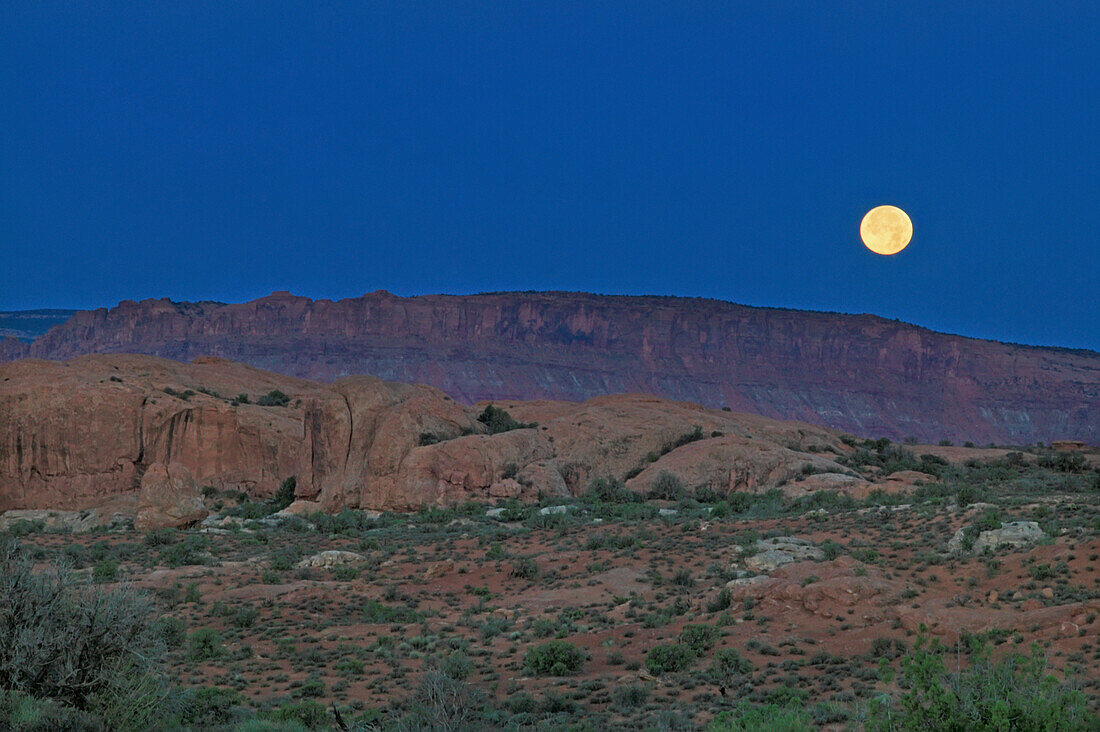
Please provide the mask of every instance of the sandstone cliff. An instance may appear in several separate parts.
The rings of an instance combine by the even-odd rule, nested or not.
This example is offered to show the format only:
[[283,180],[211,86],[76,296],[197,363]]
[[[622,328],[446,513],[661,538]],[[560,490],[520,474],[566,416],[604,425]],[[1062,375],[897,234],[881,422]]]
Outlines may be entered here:
[[[27,359],[0,366],[0,509],[81,509],[105,505],[137,507],[154,518],[182,511],[177,500],[164,507],[155,499],[165,491],[188,498],[198,485],[241,489],[256,497],[270,496],[285,477],[297,476],[297,496],[318,501],[328,511],[350,506],[378,510],[403,510],[462,501],[576,494],[596,476],[628,478],[627,487],[645,493],[665,470],[682,478],[687,487],[706,486],[718,491],[767,489],[796,478],[808,464],[819,472],[845,472],[833,459],[847,450],[835,432],[810,425],[710,409],[644,395],[607,396],[583,402],[498,402],[517,420],[538,425],[490,435],[477,418],[485,405],[463,406],[435,388],[356,376],[328,384],[300,380],[207,356],[186,364],[143,355],[84,356],[65,363]],[[187,517],[201,513],[187,503]],[[678,446],[686,434],[699,438]]]
[[120,303],[116,308],[82,312],[30,343],[0,340],[0,361],[25,357],[65,359],[88,353],[143,353],[186,361],[206,354],[232,359],[295,377],[332,381],[348,375],[368,374],[389,380],[433,385],[466,404],[486,399],[587,399],[598,395],[637,392],[819,424],[861,435],[1019,444],[1063,438],[1100,442],[1100,353],[1017,346],[947,335],[881,318],[749,307],[711,300],[659,297],[614,297],[564,293],[513,293],[403,298],[380,292],[345,301],[315,300],[280,293],[245,304],[175,303],[165,300]]

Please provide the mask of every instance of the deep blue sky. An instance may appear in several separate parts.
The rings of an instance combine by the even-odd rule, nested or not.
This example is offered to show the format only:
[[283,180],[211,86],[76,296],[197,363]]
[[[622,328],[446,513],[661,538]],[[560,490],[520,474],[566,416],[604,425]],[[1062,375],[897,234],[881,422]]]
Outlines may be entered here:
[[[524,289],[699,295],[753,304],[880,314],[952,332],[1022,342],[1100,348],[1100,2],[729,3],[506,2],[55,2],[4,0],[0,10],[0,309],[101,306],[148,297],[241,301],[279,290],[335,299],[384,288],[399,294]],[[857,240],[861,214],[881,202],[907,209],[917,230],[910,248],[890,259],[872,255]]]

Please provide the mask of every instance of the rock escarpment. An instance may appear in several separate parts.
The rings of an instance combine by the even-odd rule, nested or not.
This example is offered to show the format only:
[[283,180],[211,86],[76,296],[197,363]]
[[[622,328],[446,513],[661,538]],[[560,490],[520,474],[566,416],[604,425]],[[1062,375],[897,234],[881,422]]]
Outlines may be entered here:
[[1017,346],[947,335],[876,317],[747,307],[711,300],[662,297],[615,297],[568,293],[511,293],[403,298],[380,292],[342,301],[314,300],[280,293],[245,304],[184,303],[156,300],[79,313],[29,344],[11,339],[0,342],[0,360],[27,358],[66,359],[89,353],[143,353],[186,361],[206,354],[232,359],[291,376],[329,381],[358,373],[390,380],[433,385],[466,404],[488,399],[588,399],[599,395],[635,392],[820,424],[861,435],[1019,444],[1063,438],[1100,442],[1100,353]]
[[492,435],[477,419],[485,404],[464,407],[435,388],[357,376],[327,384],[302,380],[207,356],[187,364],[146,356],[85,356],[66,362],[26,360],[0,365],[0,510],[115,508],[129,510],[144,525],[183,525],[200,521],[204,513],[195,491],[205,486],[242,490],[256,498],[271,496],[285,477],[297,477],[297,496],[330,511],[350,506],[373,510],[402,510],[453,502],[577,494],[596,476],[626,479],[627,488],[646,493],[669,474],[688,487],[707,487],[715,491],[762,490],[801,478],[805,469],[844,473],[834,459],[849,449],[835,432],[805,424],[705,408],[644,395],[607,396],[583,402],[497,402],[524,426]]

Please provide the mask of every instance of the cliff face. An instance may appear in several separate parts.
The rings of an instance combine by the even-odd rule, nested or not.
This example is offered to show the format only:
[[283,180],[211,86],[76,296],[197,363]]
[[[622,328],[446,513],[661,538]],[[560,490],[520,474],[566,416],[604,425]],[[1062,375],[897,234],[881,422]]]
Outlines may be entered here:
[[[806,464],[827,475],[845,471],[834,459],[847,450],[836,433],[809,425],[703,408],[644,395],[607,396],[585,402],[502,402],[502,406],[530,426],[492,435],[476,419],[483,406],[463,407],[437,389],[358,376],[326,384],[297,379],[210,357],[185,364],[146,355],[84,356],[65,363],[27,359],[0,365],[0,512],[12,509],[79,509],[99,507],[141,494],[147,504],[174,481],[238,489],[255,496],[270,496],[285,477],[296,476],[298,496],[317,500],[328,510],[357,507],[380,510],[407,510],[433,504],[578,493],[597,475],[630,478],[627,486],[645,492],[665,470],[717,491],[767,489],[801,477]],[[285,403],[265,404],[258,398],[276,389],[285,394]],[[677,439],[689,434],[699,439],[674,450]],[[702,446],[707,452],[686,460],[684,454]]]
[[1071,438],[1100,442],[1100,353],[1015,346],[942,334],[881,318],[745,307],[719,301],[656,297],[614,297],[564,293],[515,293],[401,298],[382,292],[340,301],[314,300],[280,293],[245,304],[125,302],[114,308],[80,312],[31,343],[0,342],[0,361],[25,357],[63,359],[89,353],[143,353],[184,361],[210,354],[301,378],[334,380],[354,373],[432,385],[466,403],[487,399],[585,399],[602,394],[641,392],[786,419],[804,420],[862,435],[1014,443]]

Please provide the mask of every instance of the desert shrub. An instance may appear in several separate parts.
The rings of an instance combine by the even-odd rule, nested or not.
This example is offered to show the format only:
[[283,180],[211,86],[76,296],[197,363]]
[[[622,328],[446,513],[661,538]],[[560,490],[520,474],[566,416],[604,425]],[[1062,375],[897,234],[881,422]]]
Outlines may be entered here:
[[955,497],[957,505],[961,507],[967,506],[980,500],[981,496],[977,487],[967,484],[962,484],[957,488]]
[[753,499],[751,494],[744,492],[732,492],[727,496],[725,501],[728,505],[731,512],[738,514],[745,513],[752,507]]
[[326,706],[312,699],[307,699],[285,704],[268,713],[268,717],[273,720],[289,722],[296,722],[309,729],[326,729],[330,727],[331,723]]
[[509,576],[533,581],[539,578],[540,570],[538,565],[533,558],[526,557],[522,557],[514,560]]
[[283,480],[279,488],[271,500],[271,504],[272,512],[278,512],[289,506],[295,500],[296,482],[296,476],[291,476]]
[[498,408],[490,404],[483,411],[477,418],[478,421],[485,425],[488,429],[489,434],[496,434],[517,429],[531,428],[537,426],[535,423],[525,423],[519,422],[513,418],[506,410]]
[[75,574],[67,564],[56,564],[43,571],[35,572],[30,557],[14,542],[0,543],[0,691],[17,691],[34,697],[54,699],[79,709],[97,711],[110,726],[121,728],[141,727],[143,714],[156,714],[165,694],[158,677],[163,647],[150,598],[127,587],[102,588]]
[[649,687],[639,684],[633,684],[618,688],[615,692],[615,700],[621,707],[630,708],[640,708],[644,707],[650,696],[650,691]]
[[971,665],[965,670],[947,672],[942,647],[934,640],[930,645],[925,637],[919,637],[912,650],[902,661],[904,694],[893,703],[879,700],[872,704],[867,724],[867,730],[886,732],[915,729],[1001,730],[1093,730],[1095,721],[1083,693],[1048,673],[1045,659],[1037,645],[1033,644],[1030,657],[1014,653],[998,661],[991,660],[988,650],[982,649],[971,658]]
[[524,666],[529,668],[536,673],[557,676],[566,676],[573,675],[579,672],[587,658],[587,654],[581,649],[568,641],[556,640],[540,644],[528,650],[524,657]]
[[626,489],[622,482],[614,478],[598,477],[590,481],[581,498],[588,503],[604,503],[619,504],[640,502],[641,498],[632,491]]
[[842,548],[838,543],[830,539],[828,539],[821,543],[820,548],[822,551],[825,559],[830,561],[836,559],[841,554]]
[[1037,464],[1041,467],[1060,472],[1074,473],[1078,473],[1082,472],[1088,468],[1088,464],[1083,454],[1079,453],[1060,452],[1041,455],[1037,460]]
[[490,728],[485,719],[485,700],[483,695],[467,683],[449,676],[437,670],[428,670],[422,677],[416,691],[406,703],[409,710],[395,725],[395,729],[414,729],[452,731]]
[[718,714],[707,727],[707,732],[812,732],[815,728],[814,720],[810,712],[797,706],[784,706],[773,704],[759,706],[742,703],[736,709]]
[[695,655],[689,646],[681,644],[663,644],[652,647],[646,657],[646,665],[650,672],[657,675],[682,671],[690,667],[695,659]]
[[590,551],[597,551],[605,549],[616,550],[626,549],[637,545],[638,541],[636,537],[628,535],[598,533],[588,538],[585,548]]
[[455,651],[440,662],[439,669],[445,675],[453,679],[461,681],[465,680],[473,670],[473,665],[468,656],[463,651]]
[[93,581],[97,583],[110,582],[115,580],[119,573],[119,564],[112,559],[106,558],[97,562],[93,567],[92,573]]
[[979,533],[983,531],[1001,529],[1002,517],[1001,513],[998,509],[992,508],[983,511],[975,520],[972,525],[975,530]]
[[263,395],[257,399],[256,404],[262,406],[271,406],[284,407],[290,402],[290,397],[278,389],[274,389]]
[[302,554],[297,547],[291,546],[285,546],[277,549],[269,554],[270,562],[270,569],[277,571],[286,571],[294,567]]
[[743,675],[751,673],[753,669],[753,663],[745,658],[735,649],[720,649],[716,652],[714,662],[711,668],[712,675],[720,679],[724,679],[736,675]]
[[662,449],[662,455],[672,451],[677,448],[706,438],[700,426],[696,425],[692,430],[681,435],[673,441],[665,445]]
[[6,535],[11,538],[17,538],[45,531],[45,522],[38,519],[32,521],[30,520],[20,519],[11,523],[5,531],[0,536]]
[[349,677],[362,675],[365,670],[365,665],[363,661],[353,658],[343,658],[334,665],[334,669],[341,674]]
[[680,500],[684,494],[684,488],[682,483],[678,477],[667,471],[662,471],[655,479],[650,489],[649,494],[650,498],[666,500]]
[[160,546],[167,546],[173,544],[177,538],[177,533],[175,529],[169,528],[164,528],[151,531],[145,534],[144,541],[145,545],[153,547]]
[[440,443],[442,439],[435,433],[424,431],[426,432],[421,432],[418,438],[418,446],[427,446]]
[[387,605],[377,600],[370,599],[366,602],[362,611],[362,618],[365,623],[383,624],[390,623],[414,622],[420,619],[419,613],[409,607],[400,605]]
[[53,699],[40,699],[21,692],[0,690],[0,729],[42,732],[51,732],[55,730],[78,730],[82,732],[106,732],[108,726],[100,717],[89,712],[79,710]]
[[218,632],[211,628],[199,628],[190,634],[188,638],[188,658],[193,661],[200,662],[215,659],[223,655],[225,650]]
[[169,567],[175,567],[206,564],[208,559],[203,552],[208,546],[208,541],[205,536],[188,536],[184,540],[171,544],[160,551],[160,560]]
[[316,678],[310,678],[301,684],[296,691],[296,695],[303,697],[321,697],[325,695],[327,688],[323,680]]
[[671,579],[671,583],[680,587],[689,588],[694,586],[695,581],[690,570],[686,568],[681,568],[675,572]]
[[329,514],[321,512],[313,513],[308,516],[309,521],[315,525],[319,533],[340,534],[347,536],[353,536],[376,525],[377,520],[372,518],[365,512],[360,510],[345,509],[335,514]]
[[711,613],[720,612],[729,609],[732,603],[732,596],[731,591],[727,588],[722,588],[716,596],[706,604],[706,612]]
[[720,632],[716,627],[703,624],[687,624],[682,628],[679,638],[679,642],[691,649],[696,656],[701,656],[716,644]]
[[178,648],[182,645],[186,638],[186,627],[184,621],[178,617],[170,616],[162,616],[156,623],[157,629],[166,647],[170,649]]
[[213,726],[230,724],[235,720],[234,707],[244,704],[244,697],[238,690],[216,687],[196,687],[185,690],[176,703],[178,719],[181,726],[192,726],[200,728],[208,728]]
[[246,605],[239,608],[233,616],[233,624],[240,628],[249,628],[253,627],[259,615],[259,611],[252,605]]

